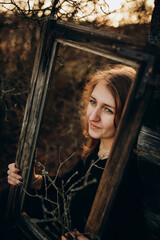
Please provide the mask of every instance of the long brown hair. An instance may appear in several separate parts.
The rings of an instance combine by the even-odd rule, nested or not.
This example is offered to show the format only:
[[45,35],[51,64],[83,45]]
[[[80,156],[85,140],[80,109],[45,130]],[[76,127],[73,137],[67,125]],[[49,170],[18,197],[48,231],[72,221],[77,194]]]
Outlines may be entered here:
[[88,120],[86,114],[87,109],[89,102],[90,97],[96,85],[103,79],[106,83],[106,87],[109,88],[115,100],[116,109],[114,122],[116,129],[119,122],[128,93],[132,82],[135,78],[136,75],[136,71],[132,68],[127,66],[121,65],[115,65],[106,70],[100,70],[95,73],[91,76],[89,81],[86,84],[82,95],[81,106],[81,119],[83,131],[83,133],[86,139],[86,142],[83,147],[82,157],[86,159],[89,154],[95,149],[98,144],[100,140],[94,139],[93,138],[89,136],[88,129]]

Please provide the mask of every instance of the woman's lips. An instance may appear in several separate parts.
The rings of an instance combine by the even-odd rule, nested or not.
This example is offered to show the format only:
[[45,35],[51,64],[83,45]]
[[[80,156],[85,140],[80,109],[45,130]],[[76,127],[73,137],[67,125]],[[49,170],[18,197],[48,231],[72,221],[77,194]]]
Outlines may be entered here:
[[101,128],[97,126],[90,122],[90,127],[93,129],[99,129]]

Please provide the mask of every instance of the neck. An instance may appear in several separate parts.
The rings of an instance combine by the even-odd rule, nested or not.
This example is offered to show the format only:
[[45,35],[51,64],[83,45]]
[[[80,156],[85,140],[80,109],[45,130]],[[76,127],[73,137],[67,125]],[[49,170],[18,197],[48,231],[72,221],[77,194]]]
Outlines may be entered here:
[[114,139],[101,139],[99,149],[98,156],[102,156],[103,154],[104,158],[107,158],[108,157],[113,143]]

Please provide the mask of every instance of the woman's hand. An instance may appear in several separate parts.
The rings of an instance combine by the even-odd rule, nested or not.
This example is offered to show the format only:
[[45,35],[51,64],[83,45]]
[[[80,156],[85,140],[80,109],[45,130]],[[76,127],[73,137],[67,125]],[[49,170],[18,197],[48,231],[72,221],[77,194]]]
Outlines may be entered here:
[[38,174],[35,173],[35,165],[33,168],[33,172],[31,184],[31,188],[32,188],[36,190],[40,190],[42,186],[43,179],[42,175]]
[[74,233],[70,232],[65,234],[65,236],[63,236],[62,235],[61,240],[66,240],[71,239],[69,240],[74,239],[75,239],[75,235],[76,237],[76,239],[79,240],[90,240],[84,236],[84,235],[77,231]]
[[19,184],[19,186],[23,185],[22,181],[23,182],[22,178],[20,174],[20,169],[19,169],[15,167],[15,163],[13,163],[8,165],[9,170],[7,171],[8,177],[8,183],[14,186],[18,186]]
[[8,175],[8,183],[14,186],[18,186],[19,184],[19,186],[23,185],[22,181],[23,182],[22,178],[20,174],[20,169],[19,169],[15,167],[15,163],[12,163],[8,165],[8,169],[9,169],[7,173]]
[[[20,174],[20,169],[19,169],[15,167],[15,163],[12,163],[8,165],[9,170],[7,171],[8,177],[8,183],[14,186],[22,186],[23,184],[23,180]],[[42,175],[36,174],[35,172],[35,168],[34,166],[33,172],[31,184],[31,188],[38,190],[40,190],[40,189],[42,185]]]

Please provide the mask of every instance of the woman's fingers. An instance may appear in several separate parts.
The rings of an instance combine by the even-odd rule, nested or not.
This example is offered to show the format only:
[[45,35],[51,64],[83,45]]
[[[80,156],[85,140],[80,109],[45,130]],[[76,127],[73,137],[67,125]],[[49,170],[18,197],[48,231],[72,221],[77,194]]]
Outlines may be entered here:
[[20,185],[21,187],[22,183],[22,179],[20,176],[18,179],[14,177],[13,177],[10,175],[8,175],[8,183],[15,186],[16,185]]
[[73,240],[74,238],[74,237],[70,232],[66,232],[68,233],[65,233],[65,237],[64,235],[61,236],[61,240]]
[[77,240],[90,240],[87,238],[82,234],[78,231],[76,231]]
[[18,185],[21,186],[22,184],[22,180],[23,182],[21,175],[18,174],[20,171],[21,170],[15,167],[15,163],[10,164],[8,166],[9,170],[7,171],[8,177],[8,183],[14,186]]
[[9,169],[7,173],[9,177],[10,175],[12,178],[19,179],[21,178],[21,175],[15,173],[10,170]]
[[15,167],[15,163],[12,163],[8,165],[9,170],[14,173],[16,173],[20,172],[20,169],[19,169]]
[[17,181],[10,179],[8,179],[8,183],[12,185],[13,186],[19,186],[17,185],[22,186],[23,184],[23,183],[17,180]]
[[[75,232],[70,232],[65,234],[65,236],[61,236],[61,240],[64,240],[71,239],[73,237],[74,240],[75,236],[77,240],[90,240],[87,238],[82,234],[78,231]],[[73,236],[70,238],[69,237],[69,236]]]
[[67,240],[62,234],[61,239],[62,240]]

